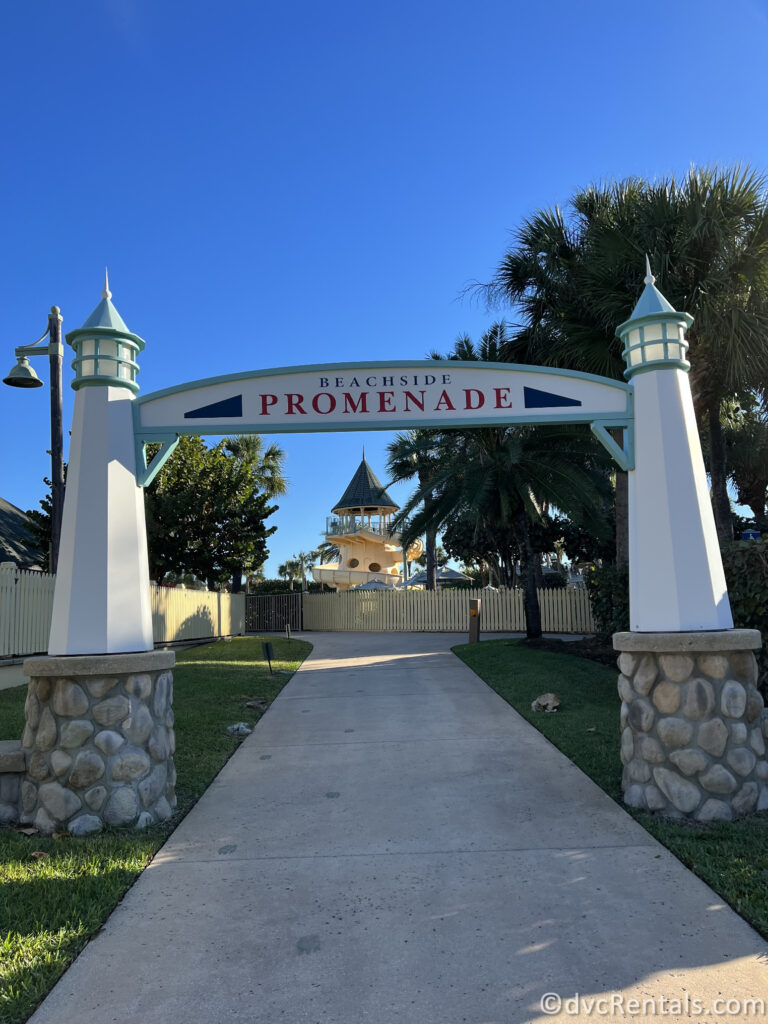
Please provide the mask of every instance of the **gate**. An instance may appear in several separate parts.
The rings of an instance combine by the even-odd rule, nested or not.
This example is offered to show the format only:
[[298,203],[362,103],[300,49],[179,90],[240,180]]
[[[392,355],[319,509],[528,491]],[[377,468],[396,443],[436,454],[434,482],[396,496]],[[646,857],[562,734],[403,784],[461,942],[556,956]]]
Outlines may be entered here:
[[298,592],[285,594],[267,595],[245,595],[245,633],[282,632],[287,625],[293,630],[302,630],[302,594]]

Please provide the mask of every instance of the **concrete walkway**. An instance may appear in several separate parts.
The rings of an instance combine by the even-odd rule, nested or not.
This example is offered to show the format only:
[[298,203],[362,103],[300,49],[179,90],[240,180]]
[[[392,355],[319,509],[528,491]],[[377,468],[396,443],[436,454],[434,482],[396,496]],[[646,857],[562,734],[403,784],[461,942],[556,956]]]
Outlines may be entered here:
[[[718,1011],[717,999],[768,998],[768,944],[449,652],[463,637],[433,634],[310,634],[313,653],[88,947],[32,1018],[34,1024],[487,1024],[551,1020],[690,1020],[668,1000],[700,1000],[705,1013],[690,1015],[701,1021],[756,1021],[759,1013]],[[571,1000],[558,1015],[542,1015],[539,1000],[547,991]],[[589,1010],[588,998],[612,998],[614,1011]],[[627,1001],[632,998],[652,1000],[639,1015]]]

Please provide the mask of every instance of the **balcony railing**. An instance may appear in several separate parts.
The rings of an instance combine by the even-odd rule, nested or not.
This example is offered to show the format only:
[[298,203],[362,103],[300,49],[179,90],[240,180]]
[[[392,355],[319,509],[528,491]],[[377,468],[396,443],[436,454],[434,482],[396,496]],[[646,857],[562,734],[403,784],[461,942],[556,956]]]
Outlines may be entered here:
[[345,517],[333,516],[327,518],[324,532],[326,536],[340,536],[359,533],[364,531],[373,533],[388,539],[398,540],[399,536],[398,532],[390,533],[390,524],[374,520],[370,522],[356,517]]

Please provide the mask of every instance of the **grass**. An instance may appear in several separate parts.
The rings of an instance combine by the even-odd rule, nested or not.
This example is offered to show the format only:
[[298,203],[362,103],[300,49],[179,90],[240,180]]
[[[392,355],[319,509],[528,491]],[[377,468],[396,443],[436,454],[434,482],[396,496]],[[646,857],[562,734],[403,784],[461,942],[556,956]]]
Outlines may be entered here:
[[[500,695],[614,799],[620,799],[619,715],[620,703],[616,688],[617,671],[581,658],[530,650],[514,641],[498,640],[454,648],[455,653]],[[768,939],[768,813],[757,814],[732,823],[703,824],[683,823],[637,811],[629,811],[645,828],[722,897],[764,937]],[[531,712],[531,703],[538,695],[552,690],[563,702],[555,714]]]
[[[226,733],[226,727],[240,720],[254,725],[263,712],[243,707],[243,700],[256,697],[273,700],[312,648],[303,641],[270,637],[276,655],[272,665],[277,674],[271,676],[262,658],[260,638],[246,637],[178,651],[174,693],[178,809],[171,822],[139,832],[113,829],[86,839],[25,836],[8,827],[0,828],[0,878],[3,887],[0,902],[0,1024],[23,1023],[100,926],[182,817],[199,798],[240,743]],[[23,731],[25,687],[0,692],[0,738],[19,737]]]

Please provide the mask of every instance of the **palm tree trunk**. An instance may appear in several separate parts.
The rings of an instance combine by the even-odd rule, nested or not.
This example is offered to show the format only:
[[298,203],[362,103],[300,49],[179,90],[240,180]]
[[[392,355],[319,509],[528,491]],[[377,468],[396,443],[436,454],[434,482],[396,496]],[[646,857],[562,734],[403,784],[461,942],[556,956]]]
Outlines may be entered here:
[[[437,532],[433,529],[427,529],[425,535],[426,573],[426,587],[427,591],[436,591],[437,564]],[[425,505],[431,503],[433,495],[431,490],[425,500]],[[419,475],[420,483],[422,480],[422,474]]]
[[721,547],[733,540],[733,528],[730,502],[727,490],[727,477],[725,444],[720,416],[721,406],[720,398],[715,398],[708,410],[708,425],[710,452],[710,471],[713,509],[718,537]]
[[531,541],[527,516],[523,513],[518,518],[517,524],[520,538],[522,542],[520,546],[523,557],[524,595],[524,602],[527,638],[534,639],[541,637],[542,633],[541,622],[541,616],[536,583],[536,558]]
[[437,560],[437,534],[435,530],[426,530],[426,589],[433,592],[436,588]]

